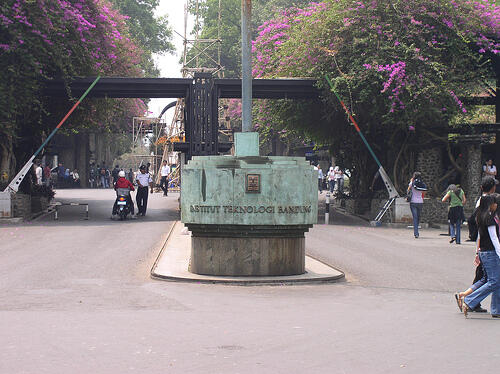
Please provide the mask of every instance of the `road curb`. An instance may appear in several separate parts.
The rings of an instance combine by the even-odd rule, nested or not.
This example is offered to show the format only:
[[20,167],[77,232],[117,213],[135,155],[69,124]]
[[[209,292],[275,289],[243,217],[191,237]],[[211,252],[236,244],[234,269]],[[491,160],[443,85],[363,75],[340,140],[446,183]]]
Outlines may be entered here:
[[[294,276],[245,277],[232,277],[206,276],[190,273],[187,270],[186,262],[182,263],[182,269],[178,270],[180,265],[178,254],[187,251],[186,247],[180,248],[174,248],[175,244],[170,243],[176,228],[181,222],[176,221],[172,226],[151,269],[150,274],[151,278],[156,280],[189,283],[215,284],[244,286],[285,285],[319,284],[339,282],[345,280],[345,273],[337,269],[326,263],[311,256],[306,256],[306,262],[309,266],[305,274]],[[162,271],[158,270],[160,261],[162,261]],[[170,253],[164,252],[171,244]],[[328,272],[324,272],[327,267]]]

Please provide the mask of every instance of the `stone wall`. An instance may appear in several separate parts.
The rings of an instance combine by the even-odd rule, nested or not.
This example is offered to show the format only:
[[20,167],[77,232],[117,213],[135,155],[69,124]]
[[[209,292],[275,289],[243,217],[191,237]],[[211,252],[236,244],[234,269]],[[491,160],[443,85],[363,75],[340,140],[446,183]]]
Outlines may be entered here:
[[[434,187],[437,185],[438,180],[442,177],[443,173],[442,147],[438,146],[424,149],[418,152],[416,166],[416,171],[421,172],[423,181],[428,185],[429,190],[428,194],[432,195]],[[439,191],[441,189],[437,186]]]
[[12,209],[12,217],[21,217],[26,219],[30,217],[32,212],[31,207],[31,197],[32,196],[20,193],[16,193],[11,195]]
[[481,160],[482,156],[481,148],[480,144],[464,144],[462,147],[466,163],[465,172],[462,178],[463,189],[466,193],[469,203],[465,209],[469,208],[475,204],[475,200],[480,196],[480,190],[482,170],[482,164]]
[[428,223],[447,223],[448,207],[448,203],[443,203],[440,198],[424,198],[424,205],[422,211],[421,222]]

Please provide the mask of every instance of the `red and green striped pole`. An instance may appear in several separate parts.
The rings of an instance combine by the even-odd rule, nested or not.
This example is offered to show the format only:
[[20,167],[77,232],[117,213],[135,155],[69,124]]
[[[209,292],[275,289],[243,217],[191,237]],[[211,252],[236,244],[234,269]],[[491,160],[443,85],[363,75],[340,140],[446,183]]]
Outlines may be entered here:
[[349,117],[357,132],[361,138],[379,167],[383,167],[382,166],[380,162],[369,144],[360,129],[357,123],[344,103],[334,89],[333,84],[330,79],[328,75],[325,75],[325,77],[330,86],[331,90],[335,95],[339,101],[345,111]]
[[97,76],[97,77],[84,93],[68,112],[59,123],[39,148],[34,154],[33,156],[36,157],[46,145],[59,129],[67,119],[78,106],[97,83],[99,81],[100,77],[101,76]]
[[[59,129],[71,114],[78,106],[92,89],[96,85],[100,78],[100,76],[98,76],[80,98],[73,106],[60,122],[34,154],[31,157],[6,188],[3,192],[17,192],[21,183],[29,171],[33,164],[33,162],[36,157],[42,150]],[[9,209],[8,215],[10,215],[10,211]]]

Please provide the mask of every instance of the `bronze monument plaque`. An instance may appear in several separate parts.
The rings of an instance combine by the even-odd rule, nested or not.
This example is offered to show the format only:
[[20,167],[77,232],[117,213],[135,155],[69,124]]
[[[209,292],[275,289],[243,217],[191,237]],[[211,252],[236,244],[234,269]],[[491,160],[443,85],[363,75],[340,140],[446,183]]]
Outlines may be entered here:
[[260,174],[247,174],[246,177],[246,192],[249,193],[260,193]]

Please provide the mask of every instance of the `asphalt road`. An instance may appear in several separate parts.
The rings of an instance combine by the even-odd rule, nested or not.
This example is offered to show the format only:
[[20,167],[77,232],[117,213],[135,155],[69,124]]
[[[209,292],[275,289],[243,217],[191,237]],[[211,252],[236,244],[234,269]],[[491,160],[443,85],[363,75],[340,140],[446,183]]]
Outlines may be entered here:
[[310,254],[346,271],[347,281],[335,284],[250,287],[175,283],[150,280],[149,271],[159,251],[159,245],[177,216],[177,193],[164,198],[159,194],[150,195],[147,217],[121,223],[108,220],[114,195],[110,190],[60,190],[56,198],[66,201],[89,202],[90,220],[84,221],[82,207],[62,207],[58,222],[47,216],[28,224],[0,226],[0,373],[357,373],[423,373],[496,372],[500,366],[500,322],[482,315],[465,320],[458,312],[451,292],[468,286],[472,276],[473,244],[450,245],[439,230],[423,230],[420,239],[415,240],[410,230],[358,226],[356,220],[336,215],[335,226],[316,225],[307,236],[306,245]]

